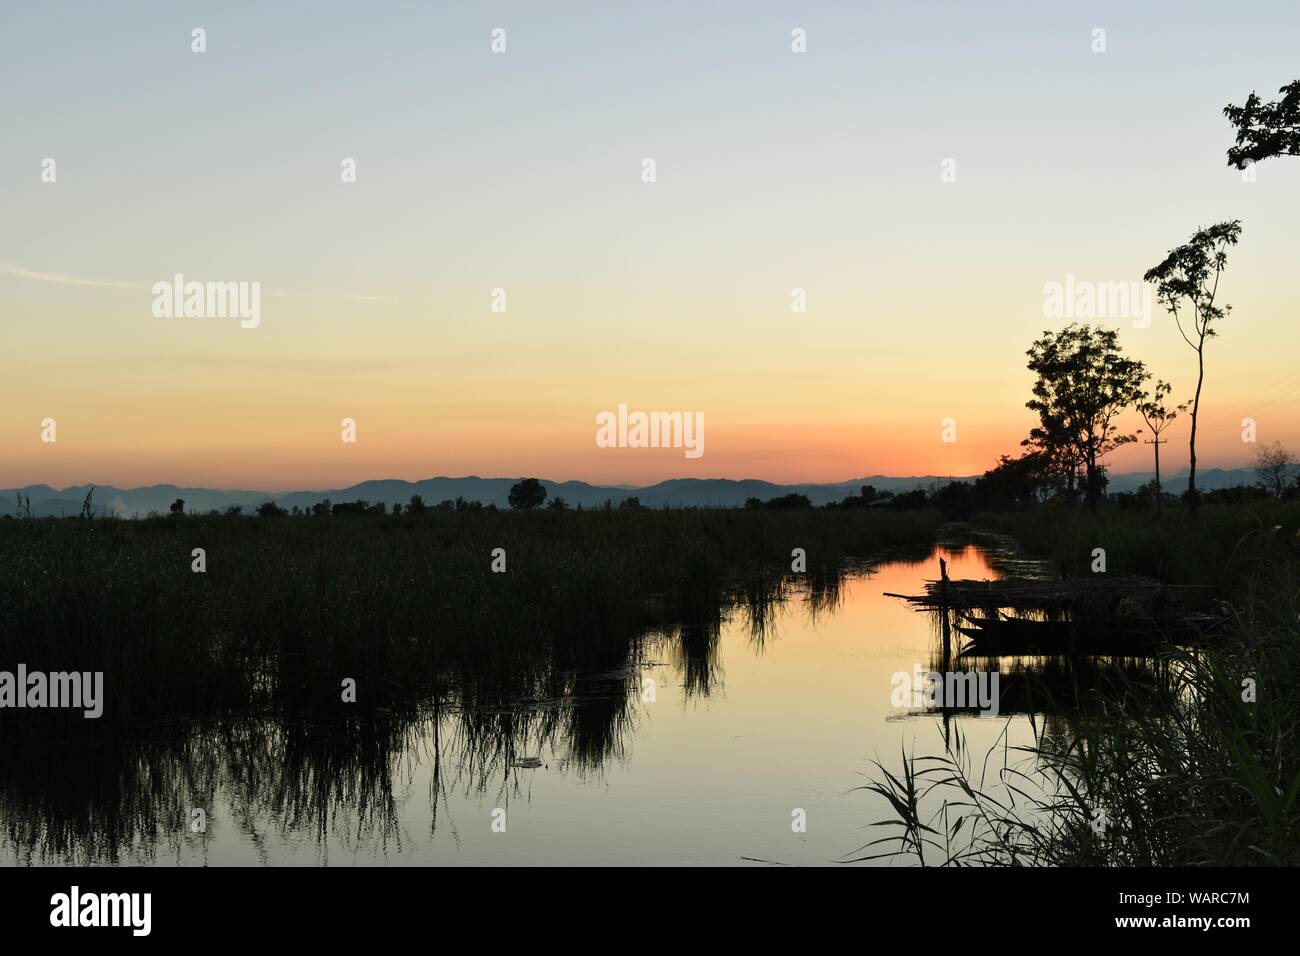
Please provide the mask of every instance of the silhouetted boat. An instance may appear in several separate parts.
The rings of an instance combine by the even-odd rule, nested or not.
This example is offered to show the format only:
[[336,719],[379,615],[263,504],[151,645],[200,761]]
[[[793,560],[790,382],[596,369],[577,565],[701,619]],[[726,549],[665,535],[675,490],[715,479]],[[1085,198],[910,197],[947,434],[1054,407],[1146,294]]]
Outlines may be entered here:
[[1179,586],[1135,576],[1107,578],[1043,580],[1017,579],[976,581],[948,579],[942,565],[940,580],[926,581],[924,595],[888,594],[940,615],[946,643],[951,628],[971,642],[956,649],[959,656],[1062,655],[1130,656],[1153,653],[1163,644],[1195,644],[1213,622],[1213,617],[1189,611],[1187,597],[1201,590],[1195,586]]

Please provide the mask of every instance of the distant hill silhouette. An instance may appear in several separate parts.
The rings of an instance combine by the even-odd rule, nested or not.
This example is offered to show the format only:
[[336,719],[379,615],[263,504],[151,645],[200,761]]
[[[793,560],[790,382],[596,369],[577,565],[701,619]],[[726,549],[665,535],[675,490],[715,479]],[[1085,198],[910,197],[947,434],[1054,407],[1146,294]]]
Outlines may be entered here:
[[[406,503],[412,495],[419,494],[429,506],[458,497],[506,508],[509,489],[519,478],[466,477],[437,477],[413,482],[395,479],[366,481],[346,488],[283,493],[197,488],[165,484],[129,489],[96,485],[93,500],[95,513],[138,517],[152,512],[165,513],[177,498],[184,499],[187,511],[200,512],[240,505],[247,514],[264,501],[274,501],[283,508],[308,507],[327,498],[335,503],[359,500],[385,504]],[[674,479],[643,487],[593,485],[582,481],[555,482],[542,479],[549,498],[562,495],[571,506],[596,507],[635,496],[645,507],[741,507],[750,496],[765,499],[791,494],[805,494],[816,506],[841,499],[868,484],[881,491],[904,492],[951,480],[972,481],[972,476],[951,478],[932,476],[899,477],[875,475],[834,483],[779,484],[755,479]],[[79,515],[88,485],[74,486],[59,490],[43,484],[17,489],[0,489],[0,515],[16,513],[17,491],[30,495],[32,514],[38,517]],[[1198,473],[1198,486],[1204,490],[1256,483],[1253,469],[1212,469]],[[1130,491],[1151,479],[1152,473],[1111,474],[1109,492]],[[1186,485],[1186,471],[1162,476],[1165,489],[1176,494]]]

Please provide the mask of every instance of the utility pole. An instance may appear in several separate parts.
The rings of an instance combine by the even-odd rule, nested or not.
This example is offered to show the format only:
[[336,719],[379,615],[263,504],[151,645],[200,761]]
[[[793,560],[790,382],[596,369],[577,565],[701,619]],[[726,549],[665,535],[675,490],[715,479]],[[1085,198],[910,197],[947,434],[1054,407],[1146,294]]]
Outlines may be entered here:
[[1159,432],[1156,432],[1157,437],[1150,440],[1144,440],[1144,443],[1154,445],[1155,471],[1155,508],[1158,513],[1161,507],[1161,490],[1160,475],[1159,452],[1159,445],[1167,443],[1168,439],[1160,439],[1158,436]]
[[1158,380],[1150,398],[1144,393],[1137,409],[1152,434],[1152,439],[1143,442],[1154,446],[1155,469],[1155,506],[1157,513],[1161,510],[1161,493],[1159,450],[1159,445],[1168,442],[1160,436],[1182,412],[1186,411],[1189,403],[1182,403],[1171,410],[1166,407],[1165,402],[1173,387],[1162,380]]

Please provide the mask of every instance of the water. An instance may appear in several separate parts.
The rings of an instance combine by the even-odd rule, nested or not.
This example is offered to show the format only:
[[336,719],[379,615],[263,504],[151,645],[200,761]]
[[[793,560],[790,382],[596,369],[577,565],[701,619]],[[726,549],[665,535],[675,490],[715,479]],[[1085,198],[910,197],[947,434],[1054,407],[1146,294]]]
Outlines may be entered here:
[[[845,859],[883,832],[867,824],[891,816],[884,802],[863,790],[875,758],[897,771],[902,747],[921,755],[943,753],[945,729],[941,718],[892,705],[892,676],[932,667],[937,647],[930,619],[883,592],[918,593],[944,556],[954,579],[999,577],[996,554],[969,546],[940,548],[918,560],[891,559],[846,577],[834,607],[813,606],[798,592],[778,604],[761,634],[739,610],[725,614],[720,630],[668,634],[647,641],[643,660],[610,674],[579,676],[570,697],[487,713],[427,715],[422,719],[393,718],[391,725],[345,729],[266,724],[196,731],[169,745],[123,744],[73,752],[39,751],[31,771],[11,764],[0,788],[0,862],[290,865],[755,864],[751,861],[820,866]],[[981,754],[1005,733],[1013,746],[1033,739],[1028,718],[956,718],[970,751]]]

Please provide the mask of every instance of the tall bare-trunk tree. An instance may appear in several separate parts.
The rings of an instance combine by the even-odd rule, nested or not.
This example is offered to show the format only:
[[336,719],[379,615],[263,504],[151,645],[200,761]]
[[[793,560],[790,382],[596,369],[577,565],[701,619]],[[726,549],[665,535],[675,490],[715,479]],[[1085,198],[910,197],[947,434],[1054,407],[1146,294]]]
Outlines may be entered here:
[[1227,263],[1226,249],[1237,243],[1241,232],[1240,220],[1232,220],[1198,230],[1189,242],[1172,249],[1164,260],[1145,274],[1144,281],[1156,283],[1158,300],[1173,315],[1180,334],[1197,355],[1197,383],[1190,413],[1188,505],[1195,508],[1199,500],[1196,485],[1196,437],[1205,369],[1205,346],[1208,339],[1218,335],[1213,325],[1230,314],[1231,306],[1216,306],[1219,281]]

